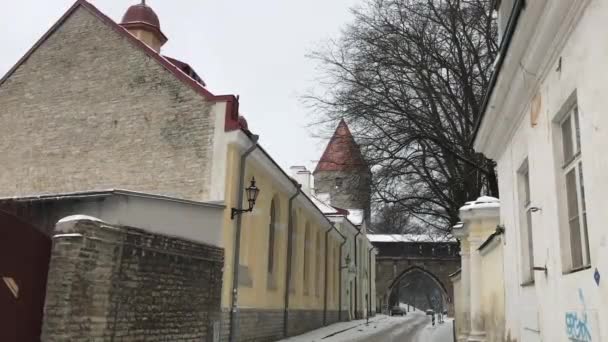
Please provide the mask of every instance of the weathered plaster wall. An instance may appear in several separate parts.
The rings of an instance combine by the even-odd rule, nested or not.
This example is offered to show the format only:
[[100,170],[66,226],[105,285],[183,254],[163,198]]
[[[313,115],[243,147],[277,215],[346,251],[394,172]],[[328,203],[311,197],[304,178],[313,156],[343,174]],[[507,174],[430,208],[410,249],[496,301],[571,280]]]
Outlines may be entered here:
[[487,342],[503,342],[505,338],[505,322],[504,283],[502,242],[500,237],[496,237],[493,241],[480,252],[482,257],[482,268],[481,272],[483,276],[482,285],[481,301],[483,310],[483,319]]
[[460,336],[463,332],[464,327],[468,324],[466,317],[469,315],[464,311],[463,300],[464,298],[460,295],[462,290],[462,284],[461,280],[460,275],[451,278],[454,294],[454,298],[453,302],[454,306],[454,320],[455,324],[456,336]]
[[[207,200],[210,189],[215,116],[224,103],[215,104],[206,101],[191,88],[176,78],[160,64],[81,6],[25,62],[0,88],[0,163],[4,167],[0,176],[0,196],[4,197],[31,194],[66,192],[99,189],[120,188],[197,200]],[[102,163],[113,167],[101,167]]]
[[[547,70],[530,69],[530,61],[506,61],[514,66],[526,65],[535,78],[533,83],[519,67],[516,78],[529,85],[529,94],[517,100],[526,104],[521,113],[517,112],[519,121],[497,159],[501,203],[501,221],[506,227],[505,272],[507,336],[518,341],[564,341],[569,339],[574,318],[591,333],[585,341],[602,341],[608,338],[608,285],[603,280],[608,272],[608,234],[605,228],[608,185],[605,174],[608,169],[605,147],[608,141],[608,117],[605,113],[608,103],[605,93],[607,81],[604,65],[608,54],[608,44],[604,41],[599,42],[592,37],[604,27],[608,13],[608,3],[598,0],[580,2],[546,2],[552,8],[568,4],[587,4],[580,16],[559,19],[559,26],[538,28],[535,32],[550,31],[557,36],[546,42],[531,41],[538,43],[550,43],[551,50],[541,52],[548,61]],[[555,134],[559,127],[556,122],[574,95],[577,101],[580,117],[581,145],[591,261],[591,267],[574,273],[563,272],[567,267],[566,249],[560,242],[566,238],[560,235],[560,229],[567,224],[566,211],[563,206],[563,190],[559,150],[555,142]],[[543,209],[533,214],[532,221],[534,236],[534,256],[536,266],[547,267],[548,273],[535,272],[535,284],[521,287],[520,219],[517,206],[517,170],[527,156],[529,162],[531,199],[532,205]],[[540,97],[539,114],[535,126],[531,126],[531,99]],[[598,285],[593,279],[596,268],[603,279]],[[513,108],[504,108],[504,113],[513,112]],[[564,37],[563,45],[555,44]]]
[[211,340],[213,323],[219,323],[221,318],[220,306],[222,279],[223,251],[219,248],[153,234],[134,228],[108,225],[97,221],[81,220],[59,223],[53,242],[47,289],[42,337],[42,341],[111,340],[144,340],[148,341]]

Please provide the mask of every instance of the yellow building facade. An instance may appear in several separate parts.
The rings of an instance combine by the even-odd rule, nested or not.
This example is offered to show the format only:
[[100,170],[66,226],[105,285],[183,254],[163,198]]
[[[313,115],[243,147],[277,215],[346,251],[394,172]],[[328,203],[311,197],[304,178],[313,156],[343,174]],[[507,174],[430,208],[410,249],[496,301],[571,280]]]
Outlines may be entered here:
[[[225,249],[225,264],[223,277],[222,302],[224,327],[223,334],[226,340],[271,341],[305,332],[350,317],[346,312],[339,314],[340,292],[345,290],[340,284],[345,262],[344,242],[346,238],[334,224],[328,219],[306,191],[277,165],[263,148],[253,143],[243,131],[228,133],[237,137],[227,148],[225,183],[225,207],[222,245]],[[230,208],[248,208],[248,203],[244,195],[242,206],[238,205],[240,185],[249,186],[252,178],[260,191],[253,210],[232,218]],[[243,159],[243,156],[253,145],[253,150]],[[244,159],[245,167],[241,172],[241,163]],[[238,245],[236,235],[240,235]],[[234,262],[238,254],[238,263]]]

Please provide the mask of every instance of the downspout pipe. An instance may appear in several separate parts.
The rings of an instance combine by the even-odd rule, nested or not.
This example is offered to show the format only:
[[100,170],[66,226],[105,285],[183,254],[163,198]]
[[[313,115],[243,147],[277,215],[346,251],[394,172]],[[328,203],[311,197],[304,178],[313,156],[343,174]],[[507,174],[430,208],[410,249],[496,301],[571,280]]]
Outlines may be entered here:
[[332,223],[330,227],[325,233],[325,265],[324,288],[324,298],[323,321],[323,326],[327,325],[327,306],[328,284],[328,252],[327,254],[328,248],[328,239],[329,233],[334,230],[343,238],[344,242],[346,239],[335,227]]
[[[236,215],[236,229],[234,245],[233,273],[232,286],[232,292],[230,318],[230,335],[229,342],[235,342],[237,339],[237,328],[236,326],[238,298],[238,289],[240,249],[240,245],[242,225],[242,215]],[[239,172],[237,204],[238,208],[242,209],[243,205],[246,162],[246,160],[251,153],[258,147],[257,143],[259,139],[259,135],[252,135],[251,137],[252,145],[241,155]]]
[[368,294],[369,292],[368,299],[368,318],[371,316],[372,310],[371,304],[372,300],[371,301],[372,295],[372,271],[371,273],[372,268],[371,257],[372,251],[377,250],[377,246],[373,246],[373,247],[369,249],[368,256],[368,275],[369,281]]
[[285,305],[284,308],[283,327],[283,331],[284,337],[288,337],[288,324],[289,320],[288,316],[289,302],[289,293],[291,285],[292,259],[293,257],[292,253],[293,245],[293,232],[294,228],[293,217],[293,202],[297,196],[301,193],[301,184],[296,184],[296,192],[289,198],[288,207],[288,231],[287,252],[287,256],[286,275],[284,301]]
[[355,319],[360,318],[356,315],[358,315],[358,293],[359,295],[358,288],[358,256],[357,237],[363,232],[359,228],[357,234],[355,234],[354,239],[354,261],[356,270],[355,277],[355,311],[354,316],[355,314]]
[[343,241],[340,246],[339,251],[339,274],[338,272],[339,280],[338,278],[339,284],[338,309],[338,321],[342,322],[342,294],[343,290],[342,285],[343,285],[342,278],[343,269],[345,268],[342,264],[343,247],[347,242],[347,238],[343,235],[341,233],[343,240]]

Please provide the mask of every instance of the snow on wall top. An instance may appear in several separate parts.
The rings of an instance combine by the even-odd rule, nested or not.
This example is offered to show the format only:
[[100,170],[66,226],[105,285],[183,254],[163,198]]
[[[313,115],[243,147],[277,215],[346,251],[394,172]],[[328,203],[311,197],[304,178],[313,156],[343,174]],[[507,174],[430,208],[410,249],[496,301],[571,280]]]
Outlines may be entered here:
[[466,202],[464,206],[460,208],[460,211],[465,211],[474,209],[493,208],[499,208],[500,206],[500,202],[498,198],[487,196],[483,196],[478,198],[478,199],[474,201]]
[[445,236],[441,236],[421,234],[368,234],[367,237],[372,242],[458,242],[454,237]]

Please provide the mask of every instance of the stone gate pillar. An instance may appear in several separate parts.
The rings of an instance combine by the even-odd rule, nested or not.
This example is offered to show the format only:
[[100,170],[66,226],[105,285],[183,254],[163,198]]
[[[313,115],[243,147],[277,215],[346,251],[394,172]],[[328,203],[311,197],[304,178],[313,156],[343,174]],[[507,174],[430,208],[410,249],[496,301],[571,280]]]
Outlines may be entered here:
[[472,342],[486,342],[486,336],[482,304],[483,274],[481,274],[481,256],[478,249],[485,239],[493,233],[499,223],[499,199],[485,196],[479,198],[475,201],[469,202],[460,209],[460,217],[463,223],[454,227],[453,234],[461,240],[461,288],[460,299],[463,304],[463,321],[458,323],[461,333],[458,337],[459,342],[463,341]]
[[454,302],[455,304],[458,296],[458,308],[455,307],[455,318],[459,333],[457,337],[457,342],[466,342],[469,336],[470,328],[470,306],[471,302],[470,291],[470,250],[468,241],[463,233],[463,223],[454,226],[454,234],[460,241],[461,268],[460,271],[460,282],[459,293],[454,293]]

